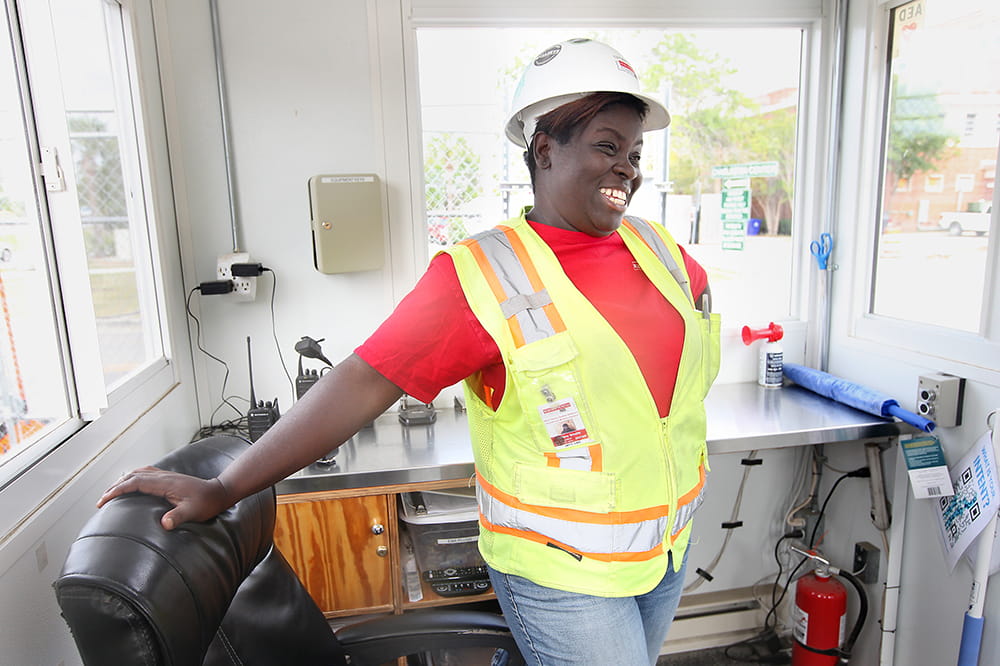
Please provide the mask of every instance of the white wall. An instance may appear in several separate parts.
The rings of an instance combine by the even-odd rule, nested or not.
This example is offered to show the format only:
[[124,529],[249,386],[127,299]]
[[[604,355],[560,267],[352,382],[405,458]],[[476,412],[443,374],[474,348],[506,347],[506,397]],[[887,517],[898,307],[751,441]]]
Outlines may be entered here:
[[[327,276],[313,268],[307,180],[317,174],[376,173],[386,182],[380,117],[375,117],[378,100],[368,12],[370,3],[299,0],[293,3],[220,1],[218,5],[230,124],[239,248],[274,271],[257,279],[257,298],[253,303],[237,302],[232,296],[193,297],[191,307],[201,313],[203,347],[231,366],[226,395],[248,396],[246,336],[252,336],[256,397],[269,400],[277,396],[284,411],[294,396],[279,362],[275,335],[293,380],[297,361],[293,344],[305,335],[321,340],[325,356],[338,363],[369,335],[392,308],[394,279],[412,287],[413,240],[408,226],[390,229],[387,215],[385,269]],[[192,240],[190,257],[195,283],[215,279],[217,257],[233,249],[209,3],[203,0],[181,0],[162,3],[166,23],[160,26],[162,67],[169,72],[166,90],[179,223]],[[211,379],[199,398],[206,416],[221,403],[222,366],[196,352],[196,361]],[[272,335],[270,300],[275,277],[277,282]],[[400,184],[388,182],[387,199],[397,195]],[[232,418],[231,411],[221,410],[217,418]]]

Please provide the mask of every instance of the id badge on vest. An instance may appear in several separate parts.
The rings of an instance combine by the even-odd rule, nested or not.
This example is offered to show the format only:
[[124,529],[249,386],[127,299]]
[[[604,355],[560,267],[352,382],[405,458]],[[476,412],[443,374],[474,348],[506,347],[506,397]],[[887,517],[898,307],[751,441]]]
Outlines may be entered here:
[[551,401],[539,406],[538,410],[547,433],[555,448],[559,449],[591,441],[578,408],[574,399],[570,397]]

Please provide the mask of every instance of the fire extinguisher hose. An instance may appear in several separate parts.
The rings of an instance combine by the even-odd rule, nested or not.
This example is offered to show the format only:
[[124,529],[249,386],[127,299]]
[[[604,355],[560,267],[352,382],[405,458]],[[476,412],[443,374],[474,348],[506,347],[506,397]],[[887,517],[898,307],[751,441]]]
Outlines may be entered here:
[[799,642],[801,646],[810,651],[820,654],[839,657],[839,661],[844,664],[848,663],[854,646],[864,626],[868,611],[868,602],[867,593],[861,581],[853,574],[831,567],[830,571],[848,581],[857,591],[859,603],[858,616],[850,633],[842,646],[830,649],[817,649]]

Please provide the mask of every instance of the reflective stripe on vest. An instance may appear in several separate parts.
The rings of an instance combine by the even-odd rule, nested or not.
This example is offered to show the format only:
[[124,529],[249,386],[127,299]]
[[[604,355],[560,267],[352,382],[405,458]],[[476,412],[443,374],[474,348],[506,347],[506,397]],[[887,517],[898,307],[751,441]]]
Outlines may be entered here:
[[676,280],[687,297],[689,301],[693,301],[689,283],[686,274],[680,267],[658,233],[644,220],[632,216],[628,216],[623,219],[623,225],[644,241]]
[[549,466],[585,471],[592,471],[599,472],[603,470],[602,449],[600,445],[592,445],[567,450],[563,449],[555,451],[545,452]]
[[513,339],[518,347],[565,330],[565,326],[543,285],[519,237],[510,227],[497,226],[504,233],[498,234],[492,230],[483,232],[460,242],[469,248],[478,263],[492,290],[510,327]]
[[[672,541],[683,530],[692,519],[696,511],[704,501],[704,484],[702,483],[698,489],[698,493],[693,500],[679,505],[677,512],[676,520],[671,535]],[[704,472],[702,472],[704,481]]]
[[[623,560],[633,561],[655,557],[662,553],[662,543],[670,518],[670,507],[662,506],[628,512],[598,513],[572,509],[527,505],[494,487],[477,472],[477,497],[481,519],[488,530],[499,531],[539,541],[552,539],[556,546],[575,553],[606,561]],[[680,500],[671,537],[671,543],[690,521],[703,500],[705,480],[705,470],[703,464],[699,469],[700,481],[693,490]]]
[[[514,343],[518,347],[565,330],[565,325],[543,284],[521,240],[512,228],[499,224],[495,229],[480,233],[460,242],[471,251],[491,288],[509,325]],[[646,221],[629,215],[622,223],[646,244],[675,279],[688,299],[692,300],[688,279],[659,235]],[[547,453],[550,466],[586,471],[601,471],[600,462],[595,468],[590,450],[572,450]],[[487,395],[481,395],[485,402],[492,404]],[[599,455],[600,447],[592,447]]]

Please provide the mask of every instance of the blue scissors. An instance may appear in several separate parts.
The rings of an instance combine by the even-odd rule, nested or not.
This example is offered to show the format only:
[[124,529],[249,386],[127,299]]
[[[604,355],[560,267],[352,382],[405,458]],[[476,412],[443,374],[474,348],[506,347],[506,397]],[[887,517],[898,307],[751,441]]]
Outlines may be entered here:
[[831,234],[825,232],[820,234],[820,240],[810,242],[810,252],[816,259],[818,265],[821,270],[826,270],[828,267],[828,260],[833,248],[833,242]]

